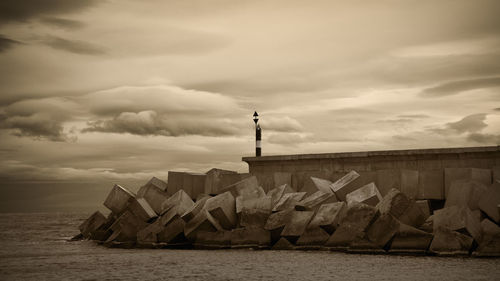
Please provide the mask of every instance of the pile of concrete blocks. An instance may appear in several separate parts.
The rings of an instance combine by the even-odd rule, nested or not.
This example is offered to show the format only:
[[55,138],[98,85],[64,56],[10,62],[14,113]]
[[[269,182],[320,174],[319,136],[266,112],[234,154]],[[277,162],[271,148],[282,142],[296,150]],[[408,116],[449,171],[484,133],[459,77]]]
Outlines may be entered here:
[[[382,170],[367,174],[350,171],[332,181],[333,176],[324,178],[312,175],[307,181],[307,189],[294,189],[291,175],[284,173],[275,173],[262,184],[262,175],[242,174],[227,170],[213,169],[204,174],[180,172],[169,172],[169,183],[153,177],[136,194],[119,185],[113,186],[103,205],[110,210],[109,216],[97,211],[80,225],[81,237],[97,241],[110,247],[197,248],[211,249],[244,248],[286,250],[325,250],[364,253],[500,256],[500,180],[488,178],[488,173],[480,169],[460,169],[444,169],[441,176],[433,171],[418,173],[407,170]],[[428,196],[436,199],[421,199]]]

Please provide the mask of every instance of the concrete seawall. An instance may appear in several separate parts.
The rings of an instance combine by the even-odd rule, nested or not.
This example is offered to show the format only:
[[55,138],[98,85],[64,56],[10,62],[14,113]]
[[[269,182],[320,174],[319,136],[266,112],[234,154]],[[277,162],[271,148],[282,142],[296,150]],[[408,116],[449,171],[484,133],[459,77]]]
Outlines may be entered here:
[[309,177],[313,176],[334,181],[353,169],[362,175],[357,184],[362,185],[369,182],[375,182],[382,186],[391,186],[400,189],[409,188],[410,196],[413,192],[417,199],[445,199],[447,187],[451,178],[480,178],[486,182],[491,182],[493,178],[498,178],[500,173],[500,146],[449,148],[358,152],[288,155],[253,157],[243,157],[242,160],[248,163],[250,173],[256,175],[266,191],[274,186],[275,174],[279,172],[281,178],[286,178],[289,174],[291,186],[298,191],[307,189]]

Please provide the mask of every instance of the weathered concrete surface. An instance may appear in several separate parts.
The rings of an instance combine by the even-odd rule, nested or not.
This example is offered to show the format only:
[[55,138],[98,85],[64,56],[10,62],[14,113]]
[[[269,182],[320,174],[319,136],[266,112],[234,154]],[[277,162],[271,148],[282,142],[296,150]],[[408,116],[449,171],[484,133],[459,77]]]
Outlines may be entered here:
[[137,232],[137,242],[138,244],[147,245],[151,245],[158,242],[158,236],[156,235],[162,231],[164,227],[161,223],[160,220],[156,220],[156,221],[152,223],[147,225],[146,227],[142,229]]
[[476,256],[500,256],[500,227],[488,219],[484,219],[481,221],[482,237],[478,248],[474,254]]
[[[213,168],[206,173],[206,176],[204,186],[204,193],[207,194],[214,194],[212,195],[218,194],[221,189],[226,186],[232,184],[241,180],[241,179],[237,172],[233,171],[225,170],[221,169]],[[222,178],[223,175],[234,175],[238,176],[236,181],[226,185],[224,185]]]
[[370,183],[346,195],[346,200],[348,204],[356,202],[360,203],[364,203],[372,206],[376,206],[382,199],[382,197],[377,187],[374,183]]
[[186,242],[186,237],[184,236],[185,222],[184,220],[177,216],[172,220],[157,234],[158,240],[158,242],[171,243],[182,243]]
[[430,199],[441,200],[445,198],[444,173],[442,169],[437,170],[420,170],[419,173],[418,187],[418,191],[416,199]]
[[97,211],[96,211],[79,226],[80,233],[86,238],[91,238],[92,234],[93,233],[106,223],[107,219],[101,212]]
[[359,236],[358,238],[353,240],[350,244],[347,250],[347,252],[354,253],[375,254],[381,254],[386,252],[383,248],[379,246],[375,243],[369,240],[365,237],[360,238]]
[[291,209],[294,209],[296,205],[299,205],[299,202],[303,199],[306,194],[306,192],[295,192],[291,193],[285,193],[276,204],[273,209],[272,211],[274,212]]
[[304,233],[300,236],[296,243],[297,246],[299,246],[299,249],[317,249],[317,247],[323,246],[329,238],[330,236],[326,231],[319,227],[314,227],[316,228],[310,228],[306,229]]
[[281,236],[286,237],[290,240],[291,239],[296,239],[304,233],[306,229],[314,214],[314,212],[310,211],[293,211],[290,216],[290,218],[287,222],[282,232],[281,231]]
[[240,214],[240,218],[239,225],[243,227],[252,228],[264,228],[268,219],[271,214],[271,210],[255,209],[250,209],[244,208]]
[[441,228],[445,228],[456,231],[465,232],[465,231],[477,241],[481,241],[481,231],[480,218],[476,216],[466,207],[452,206],[435,211],[434,215],[433,224],[434,232],[438,231]]
[[221,194],[226,192],[230,192],[234,198],[241,196],[248,199],[253,198],[258,198],[266,195],[259,183],[256,176],[251,176],[240,181],[232,185],[223,188],[219,193]]
[[114,213],[116,214],[120,214],[125,211],[127,207],[135,198],[135,194],[123,187],[115,184],[105,200],[104,205]]
[[238,196],[237,198],[236,196],[236,213],[239,214],[241,213],[243,209],[258,209],[271,211],[272,200],[272,196],[263,196],[258,198],[254,198],[246,199],[242,196]]
[[249,228],[244,228],[233,229],[231,235],[231,248],[269,248],[271,243],[271,237],[270,232],[261,228]]
[[206,202],[210,197],[209,195],[198,200],[188,209],[181,215],[181,218],[186,222],[188,222],[196,216],[204,207]]
[[314,216],[309,225],[308,228],[313,229],[317,227],[320,227],[325,230],[328,234],[332,234],[338,226],[341,221],[346,214],[347,206],[345,202],[336,202],[334,203],[329,203],[321,205]]
[[201,194],[205,192],[205,184],[206,174],[187,172],[183,174],[183,181],[182,188],[192,199],[196,198],[199,194]]
[[444,208],[453,206],[466,207],[473,211],[479,209],[478,203],[483,193],[487,191],[487,186],[480,182],[473,180],[456,180],[451,183],[447,196],[446,202]]
[[410,199],[409,206],[402,215],[398,217],[398,220],[403,223],[414,227],[419,227],[425,222],[427,218],[422,209],[418,206],[416,202]]
[[457,180],[473,180],[482,183],[489,186],[492,182],[492,173],[490,169],[465,168],[444,168],[445,192],[446,199],[452,183]]
[[310,178],[317,190],[318,191],[320,191],[324,193],[332,193],[333,195],[333,191],[331,187],[332,183],[332,182],[328,180],[315,177],[310,177]]
[[381,214],[391,214],[395,217],[398,218],[403,215],[410,205],[410,201],[406,195],[397,189],[392,188],[387,193],[383,198],[376,206]]
[[194,245],[196,248],[209,249],[222,249],[231,247],[231,231],[225,230],[213,232],[209,231],[200,231],[197,233]]
[[140,219],[145,222],[147,222],[154,218],[158,216],[156,213],[149,204],[144,198],[139,198],[132,200],[128,207],[129,210]]
[[288,172],[266,171],[262,172],[256,172],[251,174],[251,175],[256,176],[259,183],[262,187],[265,192],[268,192],[278,186],[285,184],[287,184],[291,186],[292,182],[292,174]]
[[272,250],[294,250],[295,248],[295,246],[289,241],[285,238],[281,237],[272,247]]
[[431,212],[429,200],[416,200],[415,203],[420,209],[426,218],[427,218],[431,216]]
[[384,169],[382,170],[377,170],[376,173],[377,177],[376,184],[382,196],[384,196],[393,188],[401,191],[410,198],[416,198],[418,191],[418,178],[419,176],[418,171],[414,170],[398,169]]
[[165,213],[175,206],[179,206],[180,209],[179,212],[184,212],[191,208],[194,204],[194,203],[188,194],[181,189],[174,194],[162,203],[162,208],[161,206],[162,212],[159,214],[161,215]]
[[206,209],[202,209],[195,217],[185,224],[184,231],[185,236],[191,240],[195,239],[197,232],[204,231],[208,231],[212,232],[224,229],[222,227],[219,223]]
[[147,226],[147,223],[146,223],[137,217],[132,213],[130,211],[126,210],[114,223],[110,228],[114,232],[112,234],[119,233],[119,237],[115,237],[111,241],[125,242],[130,241],[136,241],[137,232]]
[[282,231],[290,219],[292,214],[294,211],[293,209],[290,209],[286,210],[274,213],[269,216],[264,227],[264,229],[270,231],[271,233],[271,238],[273,243],[280,239]]
[[299,206],[305,210],[311,210],[315,211],[319,208],[321,204],[332,203],[334,203],[338,201],[333,192],[325,193],[327,192],[319,191],[318,189],[318,191],[308,196],[300,201],[299,202]]
[[490,185],[480,198],[479,201],[479,208],[488,215],[491,219],[497,223],[500,223],[500,207],[499,209],[500,201],[500,181],[496,181],[491,185]]
[[342,201],[346,201],[346,195],[351,192],[355,190],[351,188],[353,187],[348,185],[360,177],[360,174],[353,170],[349,172],[341,178],[334,182],[330,186],[332,190],[335,194],[338,199]]
[[439,228],[435,231],[434,238],[430,246],[429,251],[434,254],[446,256],[451,255],[468,255],[473,243],[473,239],[468,236],[452,230],[445,228]]
[[229,230],[235,227],[237,221],[236,212],[235,199],[230,191],[223,193],[216,196],[208,199],[205,204],[205,208],[220,224],[224,229]]
[[287,184],[283,184],[271,190],[267,193],[267,196],[271,196],[272,200],[272,208],[274,208],[284,194],[288,193],[292,193],[295,191]]
[[292,173],[286,172],[273,172],[273,180],[274,180],[273,184],[273,188],[281,186],[285,184],[289,186],[290,188],[292,185]]
[[160,214],[162,210],[161,206],[164,201],[168,199],[169,195],[165,191],[167,184],[164,182],[154,177],[148,182],[148,183],[140,188],[137,194],[137,198],[144,198],[155,212],[155,213]]
[[426,253],[433,238],[433,235],[405,224],[400,223],[399,228],[394,237],[391,243],[389,252],[394,253],[415,253],[424,254]]
[[184,172],[168,171],[167,191],[167,194],[170,196],[174,194],[183,188],[184,176]]
[[399,229],[400,222],[389,213],[387,213],[380,216],[368,227],[367,231],[366,236],[368,240],[376,244],[379,248],[384,248],[386,245],[393,237]]

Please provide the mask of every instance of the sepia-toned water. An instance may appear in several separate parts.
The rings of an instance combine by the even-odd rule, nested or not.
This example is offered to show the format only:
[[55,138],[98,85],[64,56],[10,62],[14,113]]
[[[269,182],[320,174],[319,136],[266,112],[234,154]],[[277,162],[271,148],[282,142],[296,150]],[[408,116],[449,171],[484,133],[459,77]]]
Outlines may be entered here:
[[330,252],[226,250],[204,251],[200,250],[134,249],[108,249],[89,241],[67,242],[67,239],[78,233],[77,227],[88,214],[26,213],[28,214],[0,214],[0,280],[288,280],[389,280],[500,280],[500,259],[452,258],[381,255],[364,255]]

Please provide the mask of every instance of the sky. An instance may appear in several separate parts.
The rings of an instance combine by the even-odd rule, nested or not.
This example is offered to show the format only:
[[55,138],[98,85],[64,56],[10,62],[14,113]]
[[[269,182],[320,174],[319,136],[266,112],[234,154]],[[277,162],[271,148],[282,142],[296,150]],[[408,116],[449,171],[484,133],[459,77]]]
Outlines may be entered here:
[[0,211],[71,209],[82,196],[89,203],[100,195],[99,203],[114,182],[136,188],[153,176],[167,180],[168,170],[205,172],[214,167],[246,172],[249,168],[240,158],[253,155],[255,148],[253,111],[260,113],[263,155],[293,154],[500,145],[500,1],[439,0],[321,1],[268,0],[264,1],[204,0],[141,1],[115,0],[2,0],[0,4],[0,190],[5,196],[0,201]]

